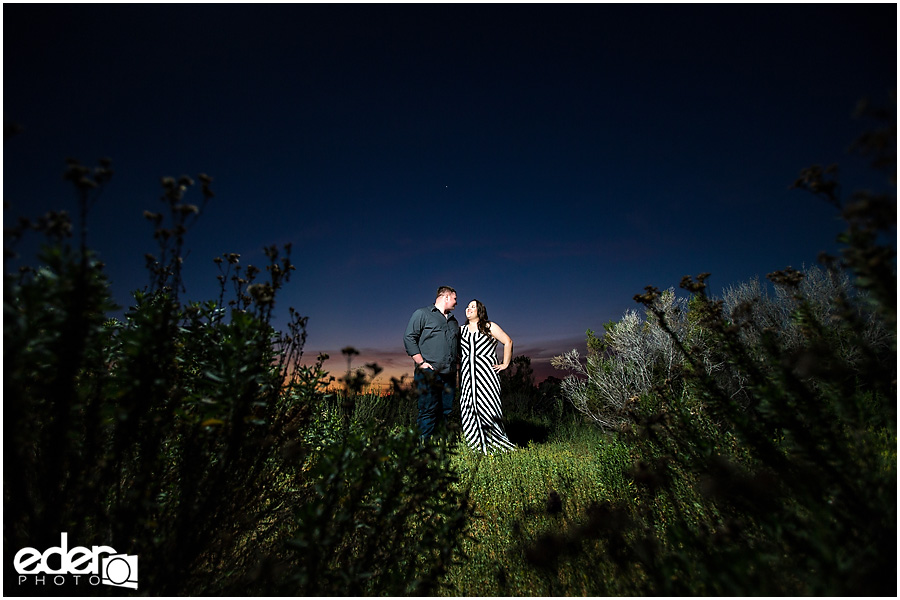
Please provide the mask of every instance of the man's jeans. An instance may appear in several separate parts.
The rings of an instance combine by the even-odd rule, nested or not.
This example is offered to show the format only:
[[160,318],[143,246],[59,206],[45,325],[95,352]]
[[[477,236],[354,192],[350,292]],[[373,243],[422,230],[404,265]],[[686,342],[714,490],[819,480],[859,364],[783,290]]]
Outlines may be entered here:
[[442,423],[444,428],[448,425],[456,389],[456,373],[441,374],[427,369],[416,369],[414,379],[419,396],[418,401],[418,425],[422,439],[429,438]]

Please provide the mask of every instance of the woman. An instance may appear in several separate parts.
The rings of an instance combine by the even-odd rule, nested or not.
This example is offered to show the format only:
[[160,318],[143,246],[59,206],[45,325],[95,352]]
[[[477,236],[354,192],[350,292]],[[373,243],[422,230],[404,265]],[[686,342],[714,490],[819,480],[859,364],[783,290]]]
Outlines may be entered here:
[[[501,420],[499,371],[506,369],[511,361],[513,344],[509,336],[495,323],[489,322],[484,304],[477,300],[472,300],[465,310],[467,324],[460,329],[461,347],[461,411],[464,437],[471,448],[487,454],[497,450],[502,451],[516,449],[505,433]],[[504,344],[504,355],[502,364],[496,364],[496,346],[498,342]]]

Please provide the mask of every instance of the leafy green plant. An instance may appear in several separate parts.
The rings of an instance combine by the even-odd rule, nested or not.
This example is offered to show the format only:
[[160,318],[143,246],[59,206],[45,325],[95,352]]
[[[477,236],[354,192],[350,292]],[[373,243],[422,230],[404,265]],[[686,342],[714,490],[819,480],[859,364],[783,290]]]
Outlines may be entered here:
[[[586,528],[569,528],[556,555],[561,557],[572,545],[599,540],[607,545],[622,577],[637,571],[645,575],[642,593],[657,595],[896,595],[896,279],[895,244],[883,236],[896,228],[895,200],[871,193],[857,194],[846,207],[840,204],[834,170],[809,169],[803,173],[797,185],[823,195],[841,209],[848,226],[841,258],[823,257],[824,270],[812,270],[816,282],[790,268],[770,274],[779,302],[767,305],[761,295],[749,294],[726,311],[724,301],[707,296],[707,274],[683,279],[681,287],[692,294],[684,320],[677,320],[660,308],[661,291],[651,286],[635,298],[651,313],[682,356],[681,382],[666,380],[628,406],[622,437],[631,445],[636,461],[630,477],[640,489],[632,505],[612,505]],[[851,273],[852,289],[845,284],[844,273]]]
[[[264,594],[315,595],[432,595],[440,590],[444,576],[458,555],[461,542],[468,526],[467,491],[458,487],[455,471],[450,464],[452,453],[445,442],[422,444],[415,428],[388,432],[376,422],[348,431],[340,443],[325,445],[304,474],[312,496],[307,502],[295,506],[293,516],[296,524],[286,547],[268,557],[264,572],[257,575],[250,589]],[[288,576],[271,578],[267,574],[274,571]]]
[[[85,244],[87,212],[111,174],[108,161],[92,171],[71,160],[67,176],[78,193],[81,236],[77,247],[68,242],[74,227],[66,214],[52,213],[33,223],[24,219],[6,238],[10,244],[35,227],[49,236],[38,267],[4,275],[4,389],[5,395],[4,546],[7,557],[22,547],[48,548],[58,543],[61,531],[79,545],[106,544],[140,559],[140,590],[162,595],[343,590],[342,585],[372,593],[434,592],[455,553],[467,516],[464,494],[446,491],[454,472],[444,469],[447,454],[423,447],[410,432],[355,431],[330,417],[322,384],[327,381],[323,355],[313,367],[301,363],[307,320],[291,307],[285,332],[272,327],[276,297],[293,272],[289,248],[266,247],[266,268],[242,265],[236,253],[216,258],[221,289],[218,301],[184,303],[182,273],[184,237],[212,196],[210,177],[201,176],[203,201],[199,206],[186,202],[194,181],[187,177],[162,179],[164,214],[147,211],[160,251],[146,257],[151,281],[120,320],[105,316],[113,307],[103,269]],[[27,593],[7,560],[7,593]],[[84,593],[70,577],[57,591]]]

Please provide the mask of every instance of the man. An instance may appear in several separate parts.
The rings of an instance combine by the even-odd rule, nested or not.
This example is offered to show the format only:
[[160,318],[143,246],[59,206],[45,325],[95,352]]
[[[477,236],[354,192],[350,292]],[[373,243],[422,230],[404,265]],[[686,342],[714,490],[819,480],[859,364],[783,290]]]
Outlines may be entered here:
[[455,395],[459,356],[460,330],[458,321],[451,313],[457,303],[457,292],[449,286],[440,286],[434,304],[416,310],[410,319],[404,337],[404,347],[416,365],[414,379],[419,395],[418,406],[419,410],[418,425],[423,439],[431,436],[438,424],[448,422]]

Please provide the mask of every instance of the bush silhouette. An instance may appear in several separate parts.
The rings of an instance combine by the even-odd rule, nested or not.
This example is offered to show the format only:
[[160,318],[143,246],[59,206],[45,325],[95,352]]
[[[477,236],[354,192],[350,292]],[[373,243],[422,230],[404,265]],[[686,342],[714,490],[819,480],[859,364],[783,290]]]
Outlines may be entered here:
[[[733,288],[722,301],[708,295],[708,273],[682,279],[681,287],[691,294],[685,309],[671,310],[673,294],[650,287],[634,298],[645,308],[645,322],[635,312],[608,328],[603,339],[588,339],[592,350],[585,367],[570,353],[555,361],[587,376],[566,381],[564,390],[578,409],[629,442],[635,461],[631,476],[638,492],[635,503],[603,502],[584,515],[588,525],[562,532],[559,557],[572,545],[592,541],[607,549],[623,575],[637,569],[646,576],[646,593],[654,595],[896,595],[896,246],[896,200],[885,194],[858,192],[844,205],[839,196],[835,169],[810,168],[803,172],[796,185],[821,195],[840,210],[847,224],[841,257],[822,256],[822,267],[802,272],[789,268],[769,274],[776,297],[766,295],[757,281]],[[609,589],[600,582],[592,592],[601,594]]]
[[[322,595],[349,593],[434,594],[455,553],[466,524],[465,494],[450,485],[455,481],[447,448],[422,445],[410,431],[383,432],[372,426],[351,432],[323,418],[324,356],[312,368],[301,363],[307,320],[291,307],[286,331],[276,331],[272,324],[277,295],[293,274],[289,248],[266,247],[266,267],[243,266],[237,253],[216,258],[221,286],[219,300],[184,302],[182,273],[184,238],[213,195],[209,176],[200,175],[202,203],[189,204],[193,178],[162,178],[163,212],[145,212],[160,248],[146,258],[151,284],[136,293],[122,320],[105,318],[113,307],[103,269],[86,244],[88,210],[112,173],[108,160],[93,170],[70,160],[67,175],[79,197],[80,240],[70,243],[74,227],[66,214],[54,213],[33,222],[24,219],[6,238],[9,244],[36,228],[48,236],[37,268],[4,274],[5,510],[4,547],[8,558],[21,547],[47,548],[58,544],[63,531],[72,545],[106,545],[140,558],[139,591],[155,595],[283,593]],[[46,593],[40,585],[20,585],[10,559],[5,565],[6,594]],[[87,588],[70,578],[56,590],[71,593],[116,592],[118,588]]]

